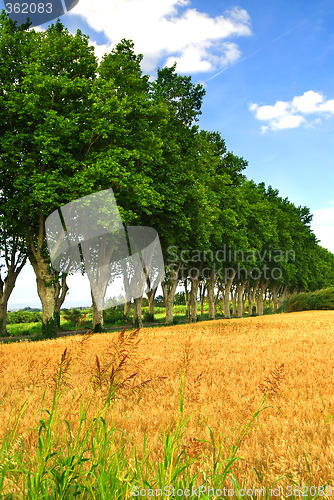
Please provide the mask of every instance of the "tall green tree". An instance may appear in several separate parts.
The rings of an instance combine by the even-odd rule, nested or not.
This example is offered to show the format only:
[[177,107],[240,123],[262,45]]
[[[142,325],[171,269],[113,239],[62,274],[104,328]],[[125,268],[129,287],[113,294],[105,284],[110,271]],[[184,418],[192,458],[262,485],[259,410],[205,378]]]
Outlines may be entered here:
[[[131,44],[123,41],[110,57],[106,56],[99,67],[92,47],[88,43],[88,38],[78,30],[74,36],[58,21],[43,32],[27,31],[27,26],[18,27],[2,12],[0,19],[0,57],[3,63],[0,67],[0,176],[10,176],[16,194],[11,204],[18,213],[24,232],[28,256],[36,275],[37,287],[43,308],[43,329],[54,335],[56,331],[55,306],[60,277],[54,275],[46,245],[45,222],[47,216],[62,205],[81,197],[103,189],[118,186],[117,199],[123,221],[128,224],[139,222],[141,212],[149,213],[159,201],[159,194],[154,190],[150,175],[152,159],[159,151],[160,146],[154,135],[156,108],[145,95],[148,84],[138,71],[139,59],[134,57]],[[128,63],[132,79],[119,76]]]
[[210,209],[210,205],[205,202],[207,194],[205,190],[199,173],[197,127],[196,122],[201,112],[202,101],[205,91],[202,86],[193,84],[190,77],[178,75],[175,65],[158,70],[156,79],[152,84],[151,92],[152,100],[159,106],[163,106],[167,113],[165,122],[160,125],[159,132],[162,143],[162,154],[161,159],[152,173],[153,182],[163,201],[150,219],[152,225],[159,233],[165,260],[168,265],[165,279],[162,285],[166,307],[166,319],[167,325],[173,321],[173,300],[180,277],[181,260],[170,262],[168,248],[173,247],[179,251],[192,245],[198,246],[201,240],[205,239],[206,232],[204,223],[206,208]]

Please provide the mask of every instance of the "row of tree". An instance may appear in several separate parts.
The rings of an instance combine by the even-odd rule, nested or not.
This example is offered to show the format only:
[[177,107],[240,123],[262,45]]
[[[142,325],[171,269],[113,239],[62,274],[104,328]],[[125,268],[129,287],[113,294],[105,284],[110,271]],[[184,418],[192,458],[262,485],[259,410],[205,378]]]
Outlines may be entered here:
[[[153,83],[141,70],[142,55],[135,55],[132,41],[122,40],[99,64],[87,36],[78,31],[74,36],[58,21],[43,32],[28,30],[29,25],[16,26],[2,11],[0,21],[0,244],[5,270],[0,279],[0,329],[5,332],[7,304],[19,273],[29,258],[36,275],[37,287],[43,310],[43,330],[46,335],[56,334],[59,312],[67,293],[66,275],[52,268],[46,242],[45,219],[62,205],[95,192],[112,187],[123,224],[150,226],[158,230],[166,268],[166,275],[162,285],[166,308],[166,323],[173,322],[173,299],[179,282],[191,283],[189,294],[189,314],[192,321],[196,320],[198,289],[205,290],[212,318],[219,297],[224,297],[224,315],[229,318],[230,297],[238,303],[238,314],[242,316],[246,298],[251,306],[256,299],[259,315],[263,310],[263,297],[269,289],[276,308],[277,298],[297,290],[314,290],[334,283],[334,256],[319,245],[310,227],[312,217],[308,208],[296,206],[273,189],[246,179],[243,172],[248,162],[228,151],[220,133],[200,130],[197,124],[205,91],[202,86],[193,84],[190,77],[178,75],[175,67],[159,69]],[[92,295],[94,328],[103,322],[103,317]],[[135,300],[134,322],[141,323],[141,297]],[[147,294],[152,314],[156,288]],[[125,303],[125,313],[129,314],[129,303]]]

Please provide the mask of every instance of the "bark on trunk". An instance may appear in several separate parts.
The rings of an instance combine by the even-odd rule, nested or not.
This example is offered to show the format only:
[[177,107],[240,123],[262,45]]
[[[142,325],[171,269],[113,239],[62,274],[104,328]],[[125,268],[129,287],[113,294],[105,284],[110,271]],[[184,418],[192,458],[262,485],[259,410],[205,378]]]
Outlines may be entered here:
[[228,279],[227,280],[225,284],[224,304],[224,316],[227,320],[231,318],[230,311],[230,292],[233,281],[236,274],[236,271],[232,271],[232,276]]
[[169,325],[173,323],[173,306],[174,298],[178,282],[178,275],[181,265],[181,261],[177,266],[171,273],[171,275],[168,281],[164,281],[161,283],[163,291],[164,298],[166,309],[166,324]]
[[127,323],[130,319],[130,313],[131,307],[131,303],[130,301],[126,301],[124,304],[124,315],[126,319]]
[[258,286],[257,308],[257,312],[259,316],[262,316],[264,312],[264,300],[265,293],[269,283],[268,279],[267,281],[263,282],[260,282]]
[[56,273],[57,275],[58,281],[55,285],[55,317],[57,324],[58,329],[60,326],[60,311],[61,307],[65,301],[66,295],[69,289],[67,285],[66,280],[67,274],[63,274],[61,277],[61,283],[59,282],[59,278],[58,273]]
[[36,275],[37,291],[42,304],[42,334],[47,337],[56,337],[57,333],[57,322],[55,318],[55,298],[56,294],[55,285],[53,281],[53,277],[50,273],[49,263],[43,258],[42,257],[35,259],[30,259],[31,263]]
[[237,299],[237,289],[234,290],[234,292],[231,288],[231,293],[232,309],[232,313],[235,317],[237,313],[236,305]]
[[8,300],[4,300],[4,297],[2,297],[0,301],[0,336],[2,337],[6,337],[8,334],[6,327],[7,316],[7,312]]
[[123,272],[123,281],[125,293],[124,311],[124,315],[126,319],[126,323],[130,321],[131,305],[130,287],[129,278],[126,272]]
[[245,281],[238,284],[236,289],[237,299],[237,310],[238,316],[239,318],[243,317],[244,311],[244,292],[247,282],[248,281]]
[[87,274],[91,285],[91,293],[93,308],[93,318],[92,316],[93,330],[96,331],[101,331],[103,328],[103,316],[104,302],[106,290],[108,284],[108,280],[106,276],[102,276],[100,280],[97,283],[93,278],[91,273],[86,269]]
[[105,298],[106,292],[111,276],[110,264],[115,248],[110,243],[109,235],[104,233],[97,242],[93,253],[90,241],[85,241],[81,242],[81,247],[85,266],[85,270],[90,283],[93,306],[93,327],[94,331],[99,331],[103,329],[103,310],[107,305]]
[[0,267],[0,336],[6,336],[7,334],[6,324],[7,318],[7,312],[8,302],[15,285],[17,278],[27,261],[27,256],[25,247],[23,244],[23,240],[21,236],[16,234],[17,235],[11,235],[5,236],[5,240],[3,244],[3,256],[7,270],[6,276],[3,280]]
[[187,278],[184,282],[185,293],[186,311],[186,316],[189,321],[190,321],[190,300],[188,288],[187,283]]
[[16,280],[19,274],[26,263],[27,257],[24,258],[19,266],[15,263],[15,255],[12,256],[12,261],[7,268],[7,276],[3,281],[0,275],[0,336],[7,336],[7,331],[6,326],[8,302],[11,294],[15,286]]
[[205,297],[206,287],[203,283],[203,287],[201,289],[200,306],[200,313],[202,317],[204,314],[204,305]]
[[273,304],[273,312],[276,313],[278,308],[278,304],[277,291],[275,288],[272,293],[273,295],[272,294]]
[[267,297],[268,295],[268,308],[272,307],[271,306],[271,301],[272,297],[271,293],[267,288],[266,295]]
[[166,284],[162,283],[162,286],[165,304],[166,310],[166,318],[165,320],[167,325],[171,325],[173,322],[173,304],[175,293],[177,286],[177,281],[176,283],[170,284]]
[[140,328],[143,326],[142,319],[142,297],[141,297],[134,299],[134,304],[133,323],[134,327],[139,328]]
[[253,312],[252,312],[254,300],[255,300],[255,296],[257,288],[257,286],[258,280],[254,281],[253,287],[249,287],[247,296],[248,300],[248,315],[251,316],[252,316]]
[[278,308],[278,293],[280,288],[279,284],[277,287],[277,285],[273,287],[272,292],[273,308],[273,312],[276,313]]
[[25,237],[28,257],[36,275],[37,291],[42,304],[42,336],[49,338],[54,338],[57,334],[57,324],[55,318],[55,296],[56,298],[55,281],[50,266],[50,259],[44,257],[45,247],[45,217],[40,213],[38,224],[38,233],[32,232],[29,227],[29,221],[27,216],[22,216],[22,222],[25,228]]
[[[94,332],[102,331],[103,329],[104,323],[103,314],[103,310],[99,305],[102,297],[98,297],[97,293],[96,291],[93,295],[92,289],[91,292],[93,312],[92,318],[93,328]],[[102,300],[104,296],[105,295],[103,295]]]
[[245,304],[247,299],[247,295],[245,290],[244,290],[242,298],[242,306],[243,316],[245,313]]
[[190,322],[196,322],[197,320],[197,296],[200,280],[196,278],[191,278],[191,282],[190,301],[191,306],[190,317]]
[[147,292],[146,293],[148,300],[149,305],[149,309],[148,312],[152,320],[154,320],[154,298],[156,293],[157,287],[155,287],[155,288]]
[[215,308],[215,314],[217,314],[217,307],[219,307],[220,311],[220,312],[223,316],[224,312],[222,308],[221,309],[219,295],[222,294],[222,300],[224,304],[225,293],[224,290],[224,285],[225,284],[221,283],[218,285],[218,289],[215,298],[214,306]]
[[209,319],[215,319],[215,302],[214,289],[217,282],[218,277],[214,276],[213,272],[211,277],[209,281],[207,284],[207,295],[209,307]]

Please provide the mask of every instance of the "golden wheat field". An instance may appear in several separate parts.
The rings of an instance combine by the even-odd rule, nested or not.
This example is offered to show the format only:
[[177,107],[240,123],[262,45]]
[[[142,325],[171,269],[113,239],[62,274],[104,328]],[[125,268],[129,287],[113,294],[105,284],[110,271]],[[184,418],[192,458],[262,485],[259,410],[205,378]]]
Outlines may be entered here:
[[255,424],[242,442],[238,455],[244,458],[237,465],[236,477],[250,484],[258,482],[253,467],[269,482],[285,474],[292,474],[302,485],[310,481],[305,455],[309,464],[312,478],[311,484],[323,484],[334,479],[334,311],[310,311],[241,319],[200,322],[195,324],[143,329],[133,335],[120,337],[118,333],[71,337],[34,343],[1,344],[0,433],[3,438],[10,413],[30,395],[29,404],[19,426],[26,449],[32,453],[37,445],[36,428],[42,415],[38,410],[51,404],[53,392],[60,368],[64,374],[61,383],[62,392],[59,420],[59,437],[65,430],[63,418],[70,422],[73,433],[79,420],[80,404],[84,405],[92,398],[91,414],[105,396],[108,381],[112,377],[118,382],[117,401],[109,417],[113,424],[123,429],[140,451],[146,432],[151,449],[151,460],[158,459],[162,452],[159,437],[163,429],[170,429],[178,419],[181,373],[184,369],[184,416],[190,416],[184,438],[184,445],[189,455],[198,456],[198,467],[210,449],[208,424],[216,438],[227,445],[232,444],[239,429],[248,422],[265,393],[270,393],[266,402],[270,406],[257,417]]

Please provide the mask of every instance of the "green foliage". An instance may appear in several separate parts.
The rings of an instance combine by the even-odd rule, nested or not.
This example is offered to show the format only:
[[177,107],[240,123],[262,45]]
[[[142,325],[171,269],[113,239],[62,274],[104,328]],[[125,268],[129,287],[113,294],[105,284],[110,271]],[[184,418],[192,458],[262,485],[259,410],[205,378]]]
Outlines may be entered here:
[[290,296],[284,305],[284,312],[291,312],[311,310],[334,310],[334,287],[324,289],[312,292],[305,293],[301,293]]
[[184,305],[186,304],[185,293],[186,292],[179,292],[175,294],[174,299],[174,304],[177,305]]
[[74,324],[76,325],[82,317],[83,316],[83,312],[81,310],[74,308],[70,309],[65,309],[62,311],[62,315],[64,319],[72,324]]
[[17,310],[19,311],[12,312],[8,312],[7,315],[7,323],[9,324],[30,323],[34,323],[41,322],[42,320],[42,315],[40,312],[34,311],[29,312],[31,311]]
[[8,336],[14,337],[14,338],[18,336],[29,336],[32,338],[36,336],[40,338],[41,338],[42,323],[22,323],[20,324],[13,324],[7,325]]
[[145,311],[142,318],[143,323],[150,323],[155,321],[154,314],[151,314],[147,311]]
[[122,325],[126,323],[126,318],[124,314],[124,310],[123,306],[117,306],[115,307],[109,308],[104,310],[103,313],[104,323],[109,324],[120,324]]
[[160,306],[165,306],[164,301],[164,297],[161,295],[157,296],[156,296],[154,300],[154,304],[159,307],[159,306],[162,307]]
[[3,12],[0,19],[0,155],[0,176],[12,186],[12,195],[1,201],[1,213],[6,221],[16,220],[24,230],[28,254],[37,274],[44,276],[37,281],[42,302],[47,302],[41,282],[56,286],[46,245],[44,224],[47,216],[62,205],[94,192],[113,187],[122,220],[128,224],[140,222],[144,215],[149,216],[154,208],[161,205],[162,195],[155,188],[152,172],[160,158],[161,138],[156,132],[165,115],[165,108],[151,99],[148,77],[142,75],[140,64],[142,57],[134,54],[132,42],[123,40],[98,64],[93,47],[88,45],[88,37],[79,30],[74,36],[58,21],[42,32],[16,27]]

